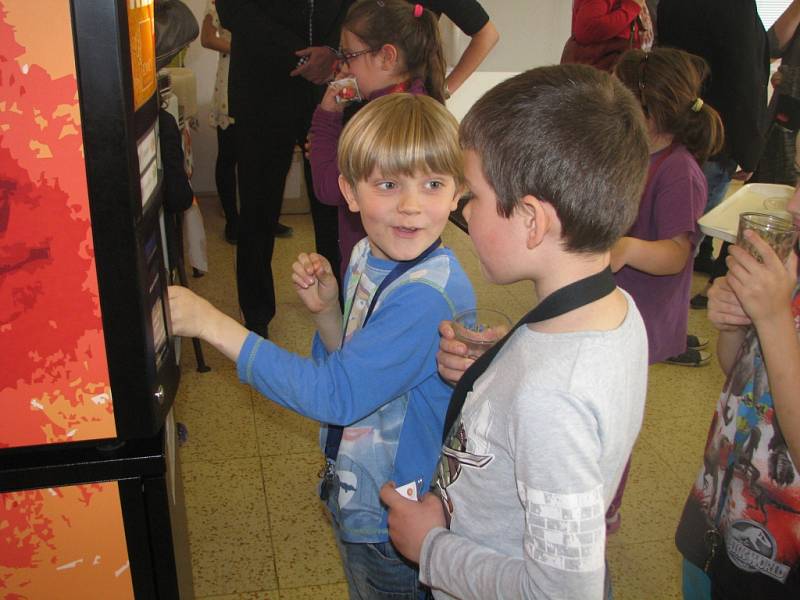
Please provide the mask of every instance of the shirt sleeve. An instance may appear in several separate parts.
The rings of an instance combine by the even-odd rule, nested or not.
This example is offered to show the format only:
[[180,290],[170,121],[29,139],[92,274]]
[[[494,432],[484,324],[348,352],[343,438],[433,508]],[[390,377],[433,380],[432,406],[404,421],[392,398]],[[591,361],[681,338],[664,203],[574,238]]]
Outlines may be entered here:
[[[327,355],[316,349],[312,358],[302,357],[287,351],[252,333],[246,339],[236,364],[239,378],[273,401],[302,415],[322,422],[346,426],[357,421],[430,377],[438,377],[435,356],[438,349],[438,326],[441,320],[452,318],[450,306],[440,291],[424,283],[409,283],[394,290],[375,312],[366,326],[354,334],[343,348]],[[424,306],[424,310],[415,309]]]
[[698,231],[697,220],[702,216],[707,200],[707,188],[706,181],[699,169],[692,169],[693,165],[688,164],[684,161],[693,159],[684,155],[681,160],[665,164],[663,173],[659,175],[659,184],[655,190],[652,219],[656,229],[655,240],[669,239],[688,233],[692,242],[696,242],[695,235]]
[[342,119],[343,114],[325,111],[319,105],[313,113],[310,131],[311,143],[310,161],[315,195],[323,204],[342,207],[345,203],[338,184],[339,171],[338,164],[338,142],[343,128]]
[[472,37],[479,31],[489,22],[490,18],[488,14],[480,3],[476,0],[424,0],[420,3],[436,13],[444,14],[466,35]]
[[[442,529],[433,530],[425,537],[420,558],[420,581],[460,599],[511,598],[561,599],[566,598],[601,599],[603,591],[605,571],[605,512],[603,479],[599,461],[602,454],[602,447],[596,420],[589,407],[579,399],[565,393],[541,392],[548,396],[535,401],[517,402],[508,430],[509,448],[514,460],[514,476],[519,497],[525,516],[525,529],[520,558],[502,554],[476,540]],[[487,519],[503,518],[499,515],[486,514]],[[543,404],[551,409],[541,411]]]
[[613,3],[606,0],[582,0],[577,7],[573,20],[573,35],[578,43],[585,44],[590,44],[618,37],[630,28],[631,24],[639,15],[641,8],[634,0],[621,0],[619,6],[612,9]]

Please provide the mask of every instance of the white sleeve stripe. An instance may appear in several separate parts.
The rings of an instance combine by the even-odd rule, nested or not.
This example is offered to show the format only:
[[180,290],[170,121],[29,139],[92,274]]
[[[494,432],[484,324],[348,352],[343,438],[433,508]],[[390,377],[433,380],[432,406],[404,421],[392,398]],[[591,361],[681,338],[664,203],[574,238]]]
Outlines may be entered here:
[[605,511],[601,485],[588,492],[569,494],[560,494],[538,490],[526,487],[527,536],[525,541],[526,551],[535,561],[560,570],[583,572],[595,571],[604,567],[605,529]]

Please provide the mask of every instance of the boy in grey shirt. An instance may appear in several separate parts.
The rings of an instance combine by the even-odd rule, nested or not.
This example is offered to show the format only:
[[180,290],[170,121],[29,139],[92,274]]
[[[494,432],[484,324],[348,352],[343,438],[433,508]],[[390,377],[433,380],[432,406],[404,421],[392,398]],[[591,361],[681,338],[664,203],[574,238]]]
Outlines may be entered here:
[[444,378],[458,382],[448,414],[443,452],[433,490],[417,503],[400,497],[390,483],[382,489],[382,499],[390,507],[389,524],[393,544],[404,556],[420,564],[420,581],[432,587],[435,598],[565,598],[598,599],[603,596],[605,572],[605,515],[641,425],[646,392],[647,344],[643,322],[630,296],[615,287],[609,268],[609,249],[634,221],[646,174],[648,151],[642,114],[634,97],[614,78],[590,67],[567,65],[534,69],[501,83],[477,102],[462,122],[460,136],[465,152],[465,170],[472,198],[463,212],[485,276],[495,284],[532,280],[540,303],[507,336],[473,364],[445,321],[438,368]]

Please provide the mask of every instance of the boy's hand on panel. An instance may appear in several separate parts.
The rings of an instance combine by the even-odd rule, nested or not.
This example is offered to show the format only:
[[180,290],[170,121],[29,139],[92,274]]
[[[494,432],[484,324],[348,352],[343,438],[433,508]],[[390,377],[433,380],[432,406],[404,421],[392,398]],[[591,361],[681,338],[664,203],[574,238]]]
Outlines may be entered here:
[[203,327],[207,324],[209,315],[213,312],[213,308],[208,302],[185,287],[179,286],[168,286],[168,292],[170,317],[173,335],[188,337],[203,337]]
[[437,353],[437,361],[438,371],[441,377],[450,384],[455,385],[460,379],[465,371],[475,360],[467,357],[468,349],[465,344],[455,339],[455,333],[453,329],[451,321],[442,321],[439,326],[440,340],[439,350]]
[[797,281],[797,255],[793,251],[784,265],[770,245],[751,229],[745,232],[748,240],[763,259],[763,264],[739,246],[731,246],[727,260],[729,271],[727,277],[728,283],[738,299],[744,311],[756,326],[764,320],[777,317],[783,318],[791,305],[791,296]]
[[297,294],[311,313],[317,314],[331,310],[338,310],[338,285],[329,261],[321,255],[314,253],[301,253],[293,264],[292,269],[292,278]]
[[442,505],[440,499],[432,493],[427,493],[418,501],[410,500],[397,493],[394,482],[388,482],[381,488],[380,495],[381,500],[389,508],[388,522],[389,532],[392,543],[401,554],[413,562],[418,563],[423,543],[428,532],[435,527],[445,527],[446,523]]

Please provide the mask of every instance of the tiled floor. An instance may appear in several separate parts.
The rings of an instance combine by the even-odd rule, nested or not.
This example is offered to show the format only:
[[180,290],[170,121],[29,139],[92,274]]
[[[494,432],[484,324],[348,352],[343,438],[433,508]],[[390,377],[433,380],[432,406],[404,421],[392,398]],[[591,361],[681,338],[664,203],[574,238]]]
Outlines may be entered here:
[[[295,600],[346,599],[346,586],[335,545],[314,489],[321,464],[316,424],[274,405],[238,381],[233,364],[212,349],[204,346],[211,373],[196,373],[191,345],[185,344],[182,361],[183,369],[176,416],[188,427],[188,441],[180,450],[188,516],[195,591],[198,600]],[[623,507],[622,531],[609,539],[609,558],[617,600],[663,600],[680,598],[680,559],[673,543],[674,530],[690,486],[698,469],[715,398],[722,386],[722,373],[715,364],[697,369],[660,365],[652,366],[644,426],[637,445]],[[278,302],[277,316],[269,327],[272,340],[293,351],[306,355],[313,332],[311,322],[293,293],[289,274],[293,257],[314,245],[309,215],[292,215],[280,219],[295,229],[292,239],[278,239],[274,264]],[[233,268],[235,249],[222,240],[222,218],[215,197],[201,200],[208,234],[209,272],[189,285],[232,316],[238,315]],[[468,236],[449,225],[443,239],[458,255],[476,287],[479,305],[498,307],[516,319],[534,303],[530,283],[500,288],[483,282]],[[695,334],[716,338],[702,311],[690,311],[690,327]],[[699,289],[704,281],[696,276],[693,287]]]

